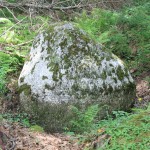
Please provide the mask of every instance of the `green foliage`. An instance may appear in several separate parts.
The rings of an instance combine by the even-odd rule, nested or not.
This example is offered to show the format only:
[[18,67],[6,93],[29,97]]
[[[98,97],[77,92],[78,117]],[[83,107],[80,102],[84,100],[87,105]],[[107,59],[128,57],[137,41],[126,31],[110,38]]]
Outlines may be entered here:
[[118,117],[114,120],[110,118],[109,120],[105,120],[100,122],[99,127],[101,127],[105,126],[106,134],[107,132],[110,136],[111,134],[111,139],[110,144],[108,144],[106,145],[106,149],[112,150],[115,149],[130,149],[134,150],[139,149],[143,149],[148,150],[150,145],[149,146],[149,141],[150,139],[147,137],[150,137],[150,117],[149,113],[150,109],[149,108],[146,110],[138,110],[138,113],[133,114],[129,115],[130,114],[125,114],[125,116],[120,116]]
[[147,3],[143,3],[140,5],[133,6],[131,7],[127,7],[118,12],[106,10],[101,10],[97,9],[93,10],[91,14],[89,16],[89,14],[85,12],[79,17],[75,20],[81,28],[88,32],[91,37],[102,44],[104,48],[112,52],[122,58],[129,60],[133,59],[139,63],[144,65],[148,67],[150,64],[150,37],[149,39],[150,33],[150,23],[149,25],[150,19],[150,4],[148,1]]
[[44,129],[40,126],[36,125],[32,125],[30,128],[31,131],[38,132],[44,132]]
[[12,17],[12,13],[11,15],[10,13],[5,7],[4,9],[0,9],[0,16],[5,18],[8,17]]
[[149,36],[150,34],[150,23],[149,25],[150,19],[150,3],[146,3],[146,4],[130,8],[126,9],[121,13],[120,18],[118,22],[118,26],[120,26],[122,31],[129,41],[129,46],[134,47],[136,47],[137,55],[136,59],[139,60],[137,61],[148,66],[150,57],[150,44],[149,46],[150,40]]
[[98,105],[92,105],[94,106],[90,106],[86,109],[88,110],[83,111],[79,111],[76,107],[72,107],[73,116],[74,116],[70,122],[70,126],[69,130],[77,133],[80,133],[89,131],[93,126],[94,121],[97,114],[99,110]]
[[129,43],[129,39],[121,32],[115,27],[114,29],[112,28],[110,33],[107,38],[109,39],[105,44],[104,42],[105,47],[109,50],[111,51],[118,56],[122,57],[120,58],[124,58],[128,59],[129,58],[131,54],[131,50],[128,44]]
[[86,11],[85,13],[84,11],[81,17],[77,18],[76,17],[76,21],[82,29],[83,29],[90,34],[89,35],[97,41],[101,43],[106,49],[111,51],[117,55],[121,57],[129,57],[131,53],[131,50],[129,46],[128,47],[129,40],[120,30],[117,26],[120,16],[120,14],[116,12],[112,12],[108,10],[98,9],[94,9],[90,15],[87,15]]
[[[35,37],[35,33],[34,32],[30,33],[32,32],[28,29],[29,27],[29,23],[16,25],[11,22],[10,21],[10,20],[3,18],[0,19],[2,20],[1,23],[2,21],[5,22],[1,24],[0,33],[1,37],[0,35],[0,41],[1,43],[14,44],[18,44],[26,41],[30,39],[33,39]],[[6,22],[3,21],[4,19],[8,21],[7,22],[5,21]],[[26,21],[26,19],[23,20]]]
[[5,86],[6,82],[5,80],[6,72],[2,70],[4,69],[0,69],[1,73],[0,71],[0,95],[3,93],[7,92],[6,91],[6,90]]
[[1,52],[0,53],[0,65],[1,63],[0,68],[0,94],[5,93],[6,91],[5,85],[6,83],[6,75],[9,73],[13,72],[17,70],[20,64],[19,56],[18,59],[16,56],[8,54]]
[[82,16],[79,17],[81,18],[77,18],[76,21],[82,29],[83,29],[90,34],[89,35],[97,41],[101,43],[106,49],[111,51],[117,55],[118,55],[122,57],[129,56],[130,52],[130,48],[128,46],[128,38],[118,29],[117,25],[120,15],[119,13],[108,11],[110,10],[94,9],[90,15],[89,14],[88,16],[86,12],[83,12]]
[[5,113],[6,114],[2,114],[2,117],[11,123],[18,123],[23,126],[26,127],[30,127],[31,125],[29,119],[28,114],[24,113],[17,114]]
[[79,24],[79,28],[80,27],[90,34],[90,36],[91,36],[98,41],[100,40],[98,39],[102,37],[98,37],[102,34],[109,31],[110,27],[115,25],[117,21],[118,15],[117,13],[112,13],[111,11],[100,9],[94,9],[89,16],[86,12],[85,10],[80,17],[75,19],[75,21]]
[[19,0],[7,0],[7,2],[14,3],[15,3]]
[[0,125],[2,121],[5,120],[6,120],[10,123],[17,123],[22,126],[25,127],[31,128],[30,129],[31,131],[38,132],[44,132],[44,130],[41,126],[35,125],[35,124],[32,120],[32,123],[29,118],[30,118],[28,114],[24,113],[14,113],[16,114],[8,113],[4,113],[6,114],[1,114],[0,117]]
[[[88,128],[88,132],[77,135],[76,136],[79,140],[81,144],[86,145],[85,143],[92,143],[96,140],[97,142],[97,137],[102,138],[100,137],[107,134],[111,137],[109,143],[107,139],[103,141],[103,148],[101,147],[97,149],[100,150],[117,150],[115,149],[122,150],[120,149],[127,150],[131,149],[134,150],[141,149],[148,150],[150,146],[149,139],[150,141],[150,114],[149,116],[150,111],[150,107],[149,106],[146,110],[140,109],[135,109],[133,113],[129,113],[121,111],[115,111],[113,112],[113,116],[108,116],[108,119],[92,124],[92,128]],[[89,146],[83,147],[88,150],[88,149],[92,150],[93,149],[92,145],[88,144],[86,144]],[[82,123],[82,120],[79,121]]]
[[149,2],[149,0],[132,0],[132,5],[133,5],[137,6],[142,5]]
[[6,43],[17,42],[18,39],[15,38],[15,32],[12,30],[8,30],[12,25],[13,27],[13,23],[8,19],[4,18],[0,18],[0,28],[1,26],[0,31],[0,42],[2,43]]
[[8,27],[12,25],[14,24],[8,19],[4,18],[0,18],[0,27]]
[[[33,40],[38,33],[42,30],[47,27],[49,22],[48,23],[49,19],[50,18],[37,16],[35,18],[31,18],[31,19],[27,16],[20,15],[16,18],[18,18],[18,20],[22,20],[20,24],[15,24],[13,21],[15,21],[10,18],[12,17],[2,18],[0,18],[0,36],[1,34],[0,39],[1,43],[6,43],[15,45],[20,44],[26,42],[30,41],[28,40]],[[32,42],[30,42],[30,43],[25,46],[31,46]],[[7,42],[7,38],[12,39],[8,41]],[[28,48],[30,47],[25,47]],[[13,20],[11,21],[9,20]],[[11,34],[11,38],[10,36]]]

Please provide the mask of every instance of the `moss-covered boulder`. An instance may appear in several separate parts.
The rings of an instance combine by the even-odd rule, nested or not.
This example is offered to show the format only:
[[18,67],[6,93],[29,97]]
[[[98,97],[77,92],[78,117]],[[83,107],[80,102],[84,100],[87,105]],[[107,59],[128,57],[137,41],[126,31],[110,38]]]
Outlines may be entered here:
[[114,110],[129,110],[133,102],[135,95],[135,87],[134,82],[128,70],[122,61],[117,57],[111,53],[102,50],[100,45],[90,39],[86,33],[79,29],[74,25],[70,23],[60,23],[51,25],[48,30],[38,35],[35,39],[30,53],[29,60],[25,63],[19,78],[20,100],[24,110],[35,116],[41,125],[45,127],[47,130],[52,131],[60,130],[64,127],[68,126],[69,121],[72,116],[71,111],[71,105],[75,106],[81,109],[85,109],[89,106],[95,104],[99,104],[100,110],[98,114],[99,119],[108,113]]

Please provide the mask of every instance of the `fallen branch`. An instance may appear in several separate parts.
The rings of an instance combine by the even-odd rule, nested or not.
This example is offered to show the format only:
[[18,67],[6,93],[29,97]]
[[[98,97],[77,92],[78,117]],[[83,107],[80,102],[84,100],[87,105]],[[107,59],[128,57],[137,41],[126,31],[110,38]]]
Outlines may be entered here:
[[13,45],[13,47],[26,45],[27,44],[31,43],[33,40],[29,40],[31,41],[26,41],[26,42],[15,45]]
[[78,8],[82,8],[88,6],[89,6],[89,4],[83,5],[77,5],[65,7],[55,7],[52,5],[44,5],[46,4],[42,5],[38,4],[37,5],[33,4],[27,4],[29,3],[25,4],[19,3],[18,4],[12,3],[14,4],[10,3],[2,3],[4,4],[0,4],[0,6],[4,8],[7,7],[13,8],[22,7],[24,6],[25,7],[39,8],[43,9],[47,9],[50,10],[48,9],[59,10],[65,10]]
[[[24,7],[35,8],[46,9],[51,10],[49,9],[54,10],[64,10],[75,9],[87,7],[96,6],[98,4],[102,4],[106,3],[105,4],[109,3],[112,4],[112,1],[102,1],[100,2],[95,2],[91,3],[81,4],[81,2],[80,2],[77,4],[76,4],[69,6],[65,7],[61,6],[57,7],[55,3],[49,4],[50,5],[44,4],[38,4],[22,3],[12,3],[2,2],[0,3],[0,7],[8,7],[13,8]],[[113,3],[120,3],[124,1],[121,0],[115,0],[117,1],[113,1]]]

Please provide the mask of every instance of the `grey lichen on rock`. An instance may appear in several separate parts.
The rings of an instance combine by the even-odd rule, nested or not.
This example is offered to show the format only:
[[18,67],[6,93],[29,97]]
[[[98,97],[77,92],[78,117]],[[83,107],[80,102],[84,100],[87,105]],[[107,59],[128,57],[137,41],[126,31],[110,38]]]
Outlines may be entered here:
[[[52,25],[45,31],[37,36],[34,41],[30,53],[30,60],[25,63],[19,78],[20,96],[20,101],[25,110],[28,110],[23,106],[27,106],[29,112],[40,116],[44,115],[46,116],[40,119],[44,119],[44,126],[49,130],[58,130],[66,126],[71,116],[70,105],[76,106],[82,109],[94,104],[98,104],[101,109],[99,113],[99,118],[103,117],[107,111],[110,112],[114,110],[129,110],[135,96],[135,87],[134,82],[128,70],[122,61],[118,57],[111,53],[102,50],[101,45],[90,39],[86,33],[71,23],[59,23]],[[107,109],[102,109],[104,106],[108,106]],[[48,128],[48,123],[51,123],[51,127]],[[29,88],[29,90],[21,87],[25,87]]]

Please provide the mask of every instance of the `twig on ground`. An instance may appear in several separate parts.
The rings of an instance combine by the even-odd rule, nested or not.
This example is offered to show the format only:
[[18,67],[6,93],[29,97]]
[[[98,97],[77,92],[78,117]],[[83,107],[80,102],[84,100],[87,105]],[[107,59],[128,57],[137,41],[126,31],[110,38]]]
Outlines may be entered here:
[[26,41],[26,42],[15,45],[13,45],[14,47],[18,46],[22,46],[27,44],[33,41],[34,40],[29,40],[31,41]]
[[38,30],[37,33],[39,33],[39,32],[42,28],[47,22],[44,22]]
[[[52,10],[64,10],[73,9],[77,9],[86,7],[97,6],[99,4],[105,5],[106,4],[112,4],[112,2],[112,1],[109,0],[107,1],[93,2],[92,4],[92,2],[80,4],[82,3],[80,2],[77,4],[72,5],[72,4],[69,6],[58,6],[58,4],[61,4],[59,2],[55,3],[48,4],[50,5],[43,3],[45,4],[38,4],[37,2],[37,5],[27,2],[28,3],[21,3],[21,2],[17,4],[18,3],[13,3],[3,2],[1,5],[1,7],[5,7],[5,6],[13,8],[20,7],[38,8]],[[121,0],[116,0],[114,1],[113,1],[114,4],[112,5],[118,4],[124,2]],[[69,1],[67,0],[62,2],[63,4],[63,2],[65,3]]]

